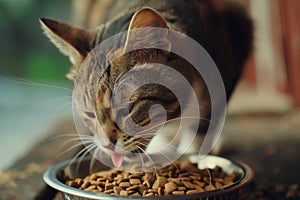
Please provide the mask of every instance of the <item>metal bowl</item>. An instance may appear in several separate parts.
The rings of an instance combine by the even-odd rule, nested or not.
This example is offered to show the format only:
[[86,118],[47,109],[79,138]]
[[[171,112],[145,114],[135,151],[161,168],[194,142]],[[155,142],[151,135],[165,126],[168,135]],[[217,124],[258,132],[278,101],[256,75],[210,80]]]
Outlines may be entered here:
[[194,163],[197,163],[200,169],[207,168],[213,168],[218,165],[227,173],[230,173],[234,171],[240,175],[239,179],[231,185],[223,188],[207,192],[199,193],[199,194],[175,196],[171,195],[151,197],[128,197],[114,196],[105,194],[89,192],[67,186],[64,182],[65,177],[73,178],[84,177],[90,174],[90,173],[102,170],[108,170],[109,168],[99,162],[95,163],[91,168],[90,164],[90,160],[76,161],[70,164],[70,160],[60,163],[52,167],[45,172],[43,177],[45,182],[50,186],[59,191],[60,191],[64,200],[93,200],[132,199],[157,199],[159,200],[164,199],[177,200],[181,199],[190,200],[213,200],[217,199],[228,200],[237,200],[241,189],[243,188],[253,181],[254,177],[254,174],[251,168],[247,165],[241,162],[231,161],[225,158],[210,155],[201,160],[196,154],[191,156],[185,156],[181,159],[187,159]]

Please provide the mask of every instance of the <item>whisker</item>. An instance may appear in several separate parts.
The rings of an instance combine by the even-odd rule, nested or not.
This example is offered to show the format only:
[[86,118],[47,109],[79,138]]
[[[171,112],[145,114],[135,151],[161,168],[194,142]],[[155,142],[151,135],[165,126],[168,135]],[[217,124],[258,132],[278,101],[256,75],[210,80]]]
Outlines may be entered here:
[[138,141],[135,141],[131,144],[137,147],[136,143],[137,144],[139,144],[145,147],[149,146],[148,145],[142,142]]
[[51,136],[50,141],[52,141],[63,138],[64,137],[77,137],[79,136],[75,133],[68,133],[64,134],[60,134],[54,137],[52,137]]
[[67,153],[76,148],[80,146],[82,146],[82,144],[80,143],[78,143],[70,147],[64,151],[59,154],[59,156],[61,156]]
[[78,173],[79,171],[80,164],[86,156],[92,149],[96,147],[94,144],[92,145],[88,148],[86,150],[82,155],[82,157],[81,155],[77,163],[76,170]]
[[110,83],[105,79],[104,74],[103,72],[100,78],[102,82],[103,81],[104,84],[101,85],[104,86],[106,89],[111,90],[110,85]]
[[196,117],[190,116],[188,117],[182,117],[179,119],[198,119],[210,122],[210,119],[208,118],[200,117]]
[[72,165],[75,161],[80,155],[81,154],[94,145],[96,144],[92,143],[91,144],[87,146],[77,153],[72,159],[73,160],[71,160],[69,165]]
[[211,119],[201,117],[199,118],[200,117],[186,116],[188,117],[183,117],[171,119],[157,124],[153,126],[148,128],[136,133],[136,135],[141,135],[139,134],[147,131],[148,131],[161,125],[164,124],[171,122],[172,122],[184,119],[197,119],[209,122],[213,124],[216,124],[214,123],[210,120]]
[[180,171],[176,164],[171,160],[167,157],[169,156],[166,156],[163,152],[159,152],[159,154],[160,154],[164,157],[173,165],[174,165],[177,170]]
[[44,87],[52,88],[57,89],[59,89],[72,92],[72,89],[67,88],[58,86],[51,85],[45,84],[40,83],[32,81],[27,79],[21,78],[16,78],[15,80],[10,78],[5,77],[5,79],[11,82],[20,84],[29,85]]
[[[146,132],[148,133],[144,133],[136,135],[133,137],[137,136],[138,137],[143,137],[141,136],[145,137],[143,136],[147,137],[146,136],[151,136],[152,139],[152,137],[156,135],[154,134],[158,132]],[[149,137],[149,138],[150,138],[150,137]]]
[[94,142],[94,140],[93,140],[89,138],[90,139],[84,139],[74,138],[72,139],[71,139],[67,141],[66,141],[61,145],[64,146],[65,146],[73,142],[77,142],[84,145],[87,144]]
[[53,113],[52,114],[50,117],[48,124],[49,125],[46,125],[45,131],[48,130],[54,120],[57,113],[64,109],[72,103],[73,102],[70,102],[66,103],[60,107]]
[[89,173],[90,175],[93,171],[93,168],[96,158],[93,156],[91,156],[91,159],[89,163]]
[[212,177],[210,172],[209,169],[206,169],[208,173],[209,177],[209,182],[211,185],[212,181]]
[[92,156],[89,168],[90,173],[92,173],[92,170],[96,160],[98,159],[95,157],[96,155],[97,157],[98,153],[102,151],[98,146],[96,146],[95,151],[96,153],[95,156],[93,156]]
[[67,99],[72,100],[72,97],[70,96],[66,96],[62,97],[56,98],[55,99],[45,102],[37,106],[42,107],[44,107],[50,104],[54,103],[58,101],[65,100]]
[[144,155],[148,158],[149,162],[151,162],[151,164],[153,167],[154,171],[156,171],[156,168],[154,163],[150,156],[149,157],[148,153],[145,152],[146,151],[141,148],[142,147],[137,146],[137,148],[141,150],[141,153],[142,151]]
[[[89,140],[87,139],[93,140],[93,137],[83,137],[76,135],[78,136],[74,135],[73,137],[69,136],[68,138],[65,138],[69,141],[74,141]],[[50,140],[55,140],[63,138],[64,137],[57,137]]]
[[140,159],[141,159],[142,167],[142,171],[144,171],[144,167],[145,165],[144,160],[142,154],[139,153]]
[[[164,124],[175,121],[181,120],[183,118],[174,118],[163,122],[157,123],[159,124],[153,125],[153,126],[148,128],[136,133],[137,136],[139,134],[145,132],[154,128],[156,128],[156,127],[161,125]],[[193,117],[196,119],[199,119],[195,117]]]
[[140,138],[144,139],[144,138],[141,137],[145,137],[145,139],[147,139],[149,139],[153,137],[156,132],[149,132],[145,133],[137,135],[132,136],[132,139],[131,137],[129,141],[134,140]]

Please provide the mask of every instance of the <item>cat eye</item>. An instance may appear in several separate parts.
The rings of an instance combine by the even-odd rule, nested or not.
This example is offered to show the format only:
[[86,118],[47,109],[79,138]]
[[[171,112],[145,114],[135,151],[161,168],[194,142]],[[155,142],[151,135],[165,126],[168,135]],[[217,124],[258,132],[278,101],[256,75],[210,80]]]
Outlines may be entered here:
[[122,108],[120,109],[119,109],[117,113],[114,117],[115,117],[115,126],[118,127],[118,124],[122,124],[121,123],[122,118],[126,117],[126,114],[128,114],[128,108]]
[[92,112],[85,112],[86,115],[91,118],[95,118],[95,114]]

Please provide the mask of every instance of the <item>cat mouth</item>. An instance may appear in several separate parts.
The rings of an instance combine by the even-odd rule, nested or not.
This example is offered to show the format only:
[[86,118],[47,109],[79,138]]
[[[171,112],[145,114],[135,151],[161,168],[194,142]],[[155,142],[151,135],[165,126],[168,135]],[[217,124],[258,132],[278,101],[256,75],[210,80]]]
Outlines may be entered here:
[[118,168],[121,167],[125,159],[128,161],[133,161],[136,156],[137,153],[141,153],[142,152],[137,149],[135,150],[130,152],[122,153],[114,151],[111,154],[112,164],[113,162],[114,167]]
[[112,161],[114,165],[114,166],[118,168],[122,166],[124,159],[126,156],[126,154],[119,153],[113,152],[111,156]]

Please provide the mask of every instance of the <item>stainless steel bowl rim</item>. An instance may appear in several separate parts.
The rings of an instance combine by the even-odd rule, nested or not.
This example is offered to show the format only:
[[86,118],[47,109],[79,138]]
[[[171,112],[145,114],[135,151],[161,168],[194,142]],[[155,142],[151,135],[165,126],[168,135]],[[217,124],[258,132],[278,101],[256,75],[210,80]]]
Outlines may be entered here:
[[[64,193],[70,194],[72,195],[89,199],[94,199],[98,200],[101,199],[105,200],[118,199],[148,199],[146,200],[153,199],[170,199],[174,200],[181,199],[183,195],[174,196],[176,195],[170,195],[151,197],[134,197],[128,196],[124,197],[120,196],[114,196],[106,194],[101,193],[89,192],[74,188],[67,185],[61,182],[57,177],[57,173],[69,164],[71,160],[67,160],[57,164],[53,166],[46,171],[43,176],[44,181],[50,186],[55,189]],[[209,197],[213,196],[220,195],[234,191],[239,190],[247,185],[253,181],[254,177],[254,173],[252,169],[246,164],[242,162],[238,161],[233,161],[227,160],[241,169],[242,169],[244,173],[240,179],[230,186],[215,190],[196,194],[188,195],[190,199],[196,198]],[[216,156],[209,155],[205,158],[216,159],[223,159],[228,160],[224,158]]]

